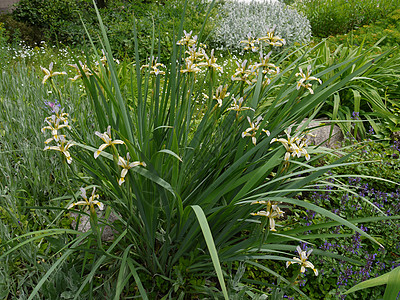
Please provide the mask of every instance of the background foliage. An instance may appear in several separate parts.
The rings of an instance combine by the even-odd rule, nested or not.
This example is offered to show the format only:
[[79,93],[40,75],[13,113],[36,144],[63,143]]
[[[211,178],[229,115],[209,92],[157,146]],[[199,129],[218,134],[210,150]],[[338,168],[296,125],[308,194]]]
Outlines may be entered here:
[[378,20],[385,19],[389,13],[398,8],[399,4],[399,0],[382,0],[378,1],[374,0],[352,1],[342,0],[303,0],[301,1],[295,1],[293,4],[298,10],[304,13],[310,22],[313,36],[318,37],[327,37],[332,35],[343,34],[362,26]]

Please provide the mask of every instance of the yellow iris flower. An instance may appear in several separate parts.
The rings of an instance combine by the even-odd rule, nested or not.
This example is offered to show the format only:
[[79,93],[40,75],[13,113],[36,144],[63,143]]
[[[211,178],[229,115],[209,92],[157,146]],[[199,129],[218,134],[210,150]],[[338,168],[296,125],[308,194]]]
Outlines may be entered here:
[[[256,144],[256,136],[257,132],[259,129],[259,122],[263,119],[260,115],[256,120],[255,122],[252,122],[250,118],[251,117],[247,117],[250,127],[245,130],[242,134],[242,138],[246,137],[247,136],[252,138],[252,142],[255,146]],[[261,130],[267,134],[268,137],[270,134],[271,133],[267,130],[263,129]]]
[[74,142],[65,140],[64,136],[60,136],[59,139],[60,143],[56,146],[47,146],[43,149],[46,150],[51,150],[60,151],[66,157],[68,165],[69,164],[71,164],[72,160],[72,159],[68,150],[70,147],[74,145]]
[[53,62],[51,62],[48,69],[44,68],[45,67],[40,66],[41,69],[45,75],[43,79],[42,84],[45,84],[47,80],[51,78],[52,77],[59,75],[67,75],[67,73],[65,71],[61,72],[53,72]]
[[266,206],[265,210],[262,210],[255,213],[251,213],[251,215],[256,216],[260,216],[268,218],[269,220],[270,231],[276,231],[275,226],[275,219],[283,216],[284,212],[280,209],[276,203],[271,203],[270,201],[266,201],[262,200],[263,201],[257,201],[250,203],[253,204],[266,204]]
[[126,160],[120,156],[118,161],[118,165],[120,165],[123,169],[122,168],[121,175],[119,181],[119,185],[122,185],[123,182],[125,182],[125,177],[129,169],[136,167],[142,165],[140,166],[146,167],[146,164],[143,162],[136,161],[132,162],[129,162],[130,158],[130,154],[128,152],[127,154],[127,158]]
[[97,131],[95,133],[97,136],[101,138],[104,142],[94,154],[94,158],[96,159],[100,154],[103,150],[109,146],[117,144],[123,144],[125,143],[121,140],[114,140],[114,142],[111,138],[111,126],[107,126],[107,131],[103,133],[103,134]]
[[307,89],[308,89],[311,94],[314,94],[314,92],[311,87],[312,87],[312,84],[309,83],[305,84],[305,81],[317,80],[321,85],[322,83],[322,81],[320,79],[313,76],[311,76],[311,65],[308,65],[307,70],[305,75],[301,67],[299,67],[299,72],[295,74],[296,77],[299,76],[301,77],[297,84],[296,88],[299,90],[301,86]]
[[150,68],[150,74],[155,75],[165,75],[165,71],[160,70],[159,67],[167,68],[166,67],[165,65],[161,63],[157,63],[158,58],[151,57],[151,63],[149,64],[143,65],[141,66],[141,70],[145,68]]
[[97,188],[93,187],[92,193],[88,200],[88,197],[87,199],[86,191],[84,188],[80,188],[81,192],[81,197],[85,200],[78,201],[70,205],[69,205],[67,209],[70,209],[76,206],[89,206],[90,210],[94,210],[94,206],[97,205],[100,210],[103,210],[104,208],[104,204],[97,200],[94,200],[99,198],[99,195],[94,193],[96,189]]
[[[68,78],[72,81],[75,81],[82,77],[83,75],[78,65],[76,64],[68,64],[68,65],[76,70],[78,74],[74,77],[72,78]],[[93,74],[92,72],[87,65],[83,64],[80,60],[79,63],[79,64],[82,70],[86,77],[92,76]]]
[[216,64],[217,59],[214,55],[214,49],[212,49],[211,52],[210,56],[207,55],[203,49],[203,56],[205,60],[205,62],[198,63],[197,65],[200,66],[204,66],[210,68],[212,68],[221,72],[223,72],[223,68],[220,65]]
[[306,268],[309,268],[313,270],[316,277],[317,275],[318,277],[318,270],[316,269],[315,268],[313,264],[307,260],[313,250],[311,249],[308,251],[302,251],[301,247],[299,246],[298,245],[296,249],[299,255],[299,257],[293,257],[293,261],[287,261],[286,263],[286,267],[289,267],[289,265],[294,264],[299,264],[301,267],[300,272],[303,273],[306,271]]
[[291,131],[291,127],[289,127],[285,132],[287,136],[287,139],[281,138],[273,138],[270,143],[278,142],[282,143],[286,150],[287,151],[285,155],[284,160],[287,161],[289,160],[290,156],[295,157],[296,155],[299,159],[302,156],[304,156],[308,162],[309,158],[310,160],[310,156],[305,148],[308,146],[308,139],[305,135],[301,137],[297,136],[298,135],[290,136]]

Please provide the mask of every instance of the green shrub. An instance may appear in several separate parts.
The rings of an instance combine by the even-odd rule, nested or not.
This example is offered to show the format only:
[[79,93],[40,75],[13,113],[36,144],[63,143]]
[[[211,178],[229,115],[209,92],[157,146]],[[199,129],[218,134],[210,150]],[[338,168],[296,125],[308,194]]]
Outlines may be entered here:
[[[73,24],[78,25],[81,29],[79,13],[85,18],[86,18],[95,12],[91,8],[90,2],[85,0],[74,1],[62,0],[20,0],[15,6],[15,8],[12,13],[13,18],[30,26],[33,26],[43,31],[46,40],[57,42],[59,41],[67,43],[67,42],[71,43],[71,36],[74,36]],[[80,31],[81,37],[85,34],[82,28]]]
[[7,41],[9,37],[6,34],[6,29],[4,28],[4,24],[0,22],[0,47],[4,47],[5,46]]
[[229,49],[237,49],[242,50],[244,45],[239,42],[247,39],[249,34],[254,39],[260,38],[266,36],[268,32],[274,31],[275,35],[284,37],[288,46],[298,43],[300,44],[309,42],[311,35],[310,24],[306,17],[292,8],[280,2],[258,1],[252,1],[248,3],[242,3],[235,1],[227,1],[219,8],[219,12],[215,21],[215,28],[213,32],[213,40],[217,45],[221,45]]
[[365,48],[369,48],[381,40],[378,46],[383,50],[392,49],[400,44],[400,9],[398,9],[393,11],[384,18],[382,18],[375,22],[368,25],[364,25],[358,29],[352,30],[348,34],[333,36],[329,37],[328,41],[337,44],[345,43],[351,45],[359,45],[363,44]]
[[[314,46],[313,51],[306,52],[301,50],[293,55],[292,60],[304,55],[305,60],[311,61],[315,61],[315,69],[325,74],[321,78],[324,82],[328,82],[332,80],[332,76],[340,76],[337,80],[346,78],[353,71],[362,68],[367,64],[374,62],[372,66],[361,76],[347,83],[339,90],[335,93],[329,96],[323,107],[319,109],[318,116],[327,117],[331,120],[338,120],[338,125],[345,134],[354,134],[358,139],[365,137],[371,125],[375,132],[379,134],[381,138],[388,138],[392,132],[399,130],[400,119],[398,114],[394,108],[398,102],[399,96],[399,81],[400,71],[398,67],[400,59],[400,57],[397,53],[385,52],[385,58],[377,62],[376,58],[380,57],[382,51],[377,47],[371,47],[365,50],[363,45],[347,45],[345,44],[333,45],[326,41],[324,41]],[[352,71],[340,72],[327,72],[321,71],[328,67],[350,59],[354,60]]]
[[313,36],[320,37],[327,37],[333,35],[348,33],[351,30],[381,19],[384,19],[388,14],[399,6],[399,0],[384,0],[378,2],[374,0],[355,1],[339,0],[307,0],[303,1],[297,1],[293,6],[304,13],[310,21]]
[[11,15],[7,14],[0,14],[0,22],[4,24],[4,35],[6,38],[8,43],[11,44],[16,45],[24,41],[27,45],[34,46],[38,44],[43,40],[44,36],[39,27],[27,24],[23,22],[17,21]]
[[[161,54],[161,59],[168,57],[171,51],[173,30],[178,27],[184,6],[181,0],[171,1],[146,1],[142,2],[128,1],[115,1],[107,2],[107,6],[100,10],[107,25],[106,29],[115,55],[120,58],[134,55],[133,28],[133,20],[136,19],[139,35],[139,56],[144,60],[146,53],[145,49],[151,48],[153,31],[161,30],[166,33],[155,37],[156,49],[160,44]],[[98,38],[100,33],[96,20],[96,14],[90,0],[81,0],[72,2],[67,0],[20,0],[13,12],[14,19],[33,28],[39,28],[44,34],[45,39],[51,44],[61,42],[67,45],[84,46],[89,45],[84,28],[82,27],[81,18],[95,42],[100,47]],[[200,30],[208,5],[208,1],[200,1],[190,0],[187,6],[187,17],[184,23],[193,30]],[[210,25],[206,25],[205,30],[205,37],[210,31]],[[22,40],[27,37],[21,36]]]
[[[172,48],[174,30],[178,29],[184,7],[184,1],[174,0],[159,3],[155,1],[147,4],[121,3],[112,4],[106,9],[101,10],[109,37],[110,43],[114,52],[119,57],[134,57],[134,47],[133,24],[135,17],[137,24],[139,57],[143,60],[148,54],[148,50],[152,45],[153,32],[156,32],[154,39],[154,46],[156,50],[160,46],[160,59],[165,62],[169,58]],[[184,27],[194,31],[200,31],[209,3],[204,0],[199,1],[191,0],[187,2]],[[211,24],[209,23],[204,27],[203,39],[208,36],[211,30]],[[156,34],[163,31],[162,35]]]

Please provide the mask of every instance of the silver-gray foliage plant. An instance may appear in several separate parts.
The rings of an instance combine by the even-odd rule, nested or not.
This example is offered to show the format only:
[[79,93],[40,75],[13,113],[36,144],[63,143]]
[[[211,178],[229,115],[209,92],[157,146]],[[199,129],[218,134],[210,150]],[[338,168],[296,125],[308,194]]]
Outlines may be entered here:
[[278,1],[273,2],[262,0],[252,0],[248,2],[240,2],[234,1],[227,1],[223,4],[219,13],[214,36],[215,42],[226,48],[233,49],[243,49],[243,45],[239,41],[246,40],[249,32],[253,38],[259,38],[265,35],[275,27],[275,34],[286,40],[286,45],[292,45],[295,43],[303,44],[309,42],[311,37],[311,28],[309,20],[305,16],[294,9]]

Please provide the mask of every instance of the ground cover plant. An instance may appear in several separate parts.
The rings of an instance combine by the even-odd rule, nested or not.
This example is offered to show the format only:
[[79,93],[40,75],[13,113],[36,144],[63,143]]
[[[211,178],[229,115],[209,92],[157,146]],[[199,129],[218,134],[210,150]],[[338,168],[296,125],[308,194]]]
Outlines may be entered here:
[[[341,55],[340,60],[320,59],[325,44],[311,49],[297,48],[278,54],[269,53],[273,33],[258,44],[266,51],[260,56],[242,56],[233,69],[221,67],[217,52],[202,45],[204,34],[191,32],[182,21],[173,39],[170,62],[159,62],[160,48],[155,34],[146,61],[142,62],[137,34],[134,38],[136,49],[134,60],[115,61],[103,25],[103,50],[95,48],[72,61],[60,59],[55,65],[49,56],[35,69],[26,68],[24,59],[10,65],[12,76],[3,70],[1,86],[2,136],[6,141],[1,144],[2,177],[1,260],[4,297],[39,298],[51,299],[64,298],[86,299],[104,297],[178,298],[209,297],[241,298],[274,297],[316,298],[321,294],[317,287],[321,282],[332,291],[332,297],[338,297],[345,289],[334,290],[334,274],[327,271],[337,259],[345,267],[360,260],[359,256],[349,256],[336,249],[319,248],[322,241],[357,235],[369,249],[379,247],[381,232],[370,234],[354,220],[351,211],[334,211],[335,204],[341,201],[340,189],[363,189],[341,178],[355,173],[351,166],[359,166],[358,161],[344,163],[348,155],[336,156],[336,151],[308,145],[308,132],[302,120],[310,120],[326,107],[331,96],[339,93],[356,79],[386,65],[388,53],[371,57],[369,53],[361,51],[353,55]],[[107,221],[98,218],[94,210],[117,214],[117,221],[109,225],[115,230],[113,241],[102,241],[100,235]],[[70,227],[72,209],[82,217],[89,216],[92,230],[83,234]],[[330,205],[316,196],[321,189],[329,190],[330,185],[337,189]],[[381,208],[379,202],[368,204],[371,194],[357,202],[371,210]],[[397,219],[378,212],[373,220]],[[20,126],[23,138],[11,134],[10,129]],[[324,165],[320,162],[330,151],[333,155]],[[304,286],[297,287],[298,279],[308,279]],[[354,134],[357,119],[350,122]],[[40,162],[39,172],[31,165]],[[391,190],[397,183],[386,182]],[[340,171],[328,173],[335,165]],[[259,276],[251,278],[251,271]],[[354,107],[349,99],[349,110]]]
[[[312,298],[332,299],[341,298],[380,298],[383,294],[384,287],[360,291],[352,295],[344,295],[345,291],[356,284],[378,276],[384,272],[388,272],[399,266],[397,251],[399,245],[398,234],[399,226],[398,222],[387,221],[375,223],[373,219],[381,214],[378,210],[365,207],[365,203],[360,198],[364,198],[373,203],[388,216],[398,215],[399,207],[398,203],[399,191],[397,180],[398,166],[397,161],[399,153],[398,141],[378,143],[367,138],[363,143],[356,142],[353,138],[349,138],[344,141],[349,147],[344,151],[352,151],[356,149],[358,154],[362,161],[368,161],[368,164],[349,165],[332,171],[337,174],[354,174],[354,177],[344,179],[348,185],[348,190],[342,192],[336,188],[336,180],[329,178],[324,186],[319,186],[320,191],[315,191],[310,194],[304,193],[298,197],[311,199],[313,203],[317,203],[337,214],[358,219],[357,223],[364,231],[368,232],[380,240],[385,239],[386,248],[373,247],[357,234],[350,233],[340,226],[327,230],[332,233],[336,233],[342,237],[335,240],[322,238],[316,242],[318,248],[331,251],[340,254],[346,253],[351,257],[361,257],[366,263],[362,265],[353,265],[339,260],[323,259],[315,263],[323,272],[325,276],[318,277],[318,284],[304,277],[302,284],[305,289],[310,291],[309,295],[316,293],[324,296],[313,296]],[[300,208],[297,219],[302,219],[306,226],[310,226],[310,230],[320,217],[315,211],[305,213]],[[353,155],[350,161],[361,161]],[[370,138],[375,133],[370,130]],[[392,232],[388,237],[387,232]],[[382,182],[382,178],[388,180]],[[325,232],[324,228],[319,231]],[[308,233],[313,234],[314,230]]]

